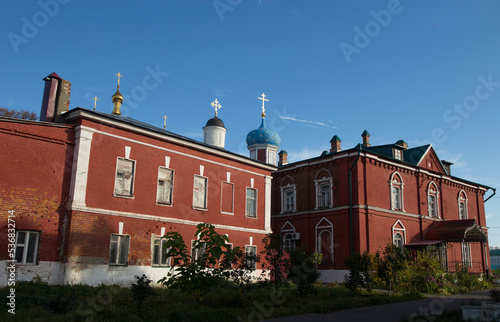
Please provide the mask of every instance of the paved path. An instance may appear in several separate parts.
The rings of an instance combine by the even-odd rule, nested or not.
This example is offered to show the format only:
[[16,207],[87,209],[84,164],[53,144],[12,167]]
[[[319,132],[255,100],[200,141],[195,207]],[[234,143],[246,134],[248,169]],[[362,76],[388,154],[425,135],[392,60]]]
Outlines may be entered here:
[[349,322],[368,321],[399,322],[406,317],[410,321],[419,321],[414,318],[418,315],[438,315],[446,311],[458,310],[463,305],[475,304],[479,305],[480,301],[490,300],[489,291],[476,292],[453,296],[446,296],[428,295],[426,299],[416,300],[390,304],[350,309],[327,314],[310,314],[266,320],[271,322],[311,322],[342,321]]

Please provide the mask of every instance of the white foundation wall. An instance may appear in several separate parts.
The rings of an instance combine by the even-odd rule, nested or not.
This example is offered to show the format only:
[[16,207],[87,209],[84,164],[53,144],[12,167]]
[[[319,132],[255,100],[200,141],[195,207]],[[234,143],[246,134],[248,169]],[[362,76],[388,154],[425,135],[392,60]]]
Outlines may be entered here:
[[[127,287],[136,282],[135,276],[141,276],[144,274],[153,281],[150,286],[157,287],[161,285],[156,282],[167,275],[170,269],[169,267],[134,266],[111,266],[103,264],[90,264],[72,263],[62,264],[58,262],[52,262],[40,261],[38,265],[16,265],[16,281],[28,281],[39,280],[50,285],[79,284],[84,284],[92,286],[97,286],[101,284],[116,285]],[[3,259],[0,263],[0,287],[4,287],[8,285],[10,274],[9,267],[11,263]],[[256,278],[261,276],[262,270],[255,270],[252,275]]]
[[324,283],[340,283],[344,282],[346,275],[349,275],[349,270],[335,270],[331,269],[333,270],[319,270],[320,274],[319,281],[323,282]]
[[[41,261],[36,265],[29,265],[15,264],[15,281],[28,281],[39,280],[46,283],[56,285],[63,284],[63,264],[57,262]],[[4,287],[8,285],[9,279],[11,275],[9,268],[12,263],[6,260],[0,260],[0,287]]]

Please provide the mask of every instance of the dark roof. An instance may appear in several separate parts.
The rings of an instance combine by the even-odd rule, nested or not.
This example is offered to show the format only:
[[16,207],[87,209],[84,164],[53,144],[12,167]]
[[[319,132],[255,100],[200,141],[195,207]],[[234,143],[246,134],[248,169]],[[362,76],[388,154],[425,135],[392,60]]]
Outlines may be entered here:
[[331,142],[335,142],[336,141],[341,142],[340,138],[336,135],[329,141]]
[[206,126],[216,126],[225,128],[224,123],[221,119],[216,116],[207,121]]
[[460,242],[465,241],[469,242],[480,241],[487,241],[486,235],[480,227],[476,223],[475,219],[468,219],[464,220],[459,220],[437,221],[433,223],[427,231],[425,238],[427,240],[443,240],[451,242]]
[[364,130],[362,134],[362,136],[370,136],[369,132],[366,130]]
[[48,78],[53,78],[62,79],[59,75],[54,72],[53,73],[49,75],[42,79],[45,80]]

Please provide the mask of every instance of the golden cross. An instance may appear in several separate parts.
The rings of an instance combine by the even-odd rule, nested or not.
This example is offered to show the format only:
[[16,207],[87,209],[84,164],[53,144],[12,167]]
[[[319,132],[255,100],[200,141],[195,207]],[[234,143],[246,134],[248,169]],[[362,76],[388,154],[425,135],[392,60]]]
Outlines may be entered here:
[[166,129],[166,120],[168,119],[166,115],[165,114],[162,118],[164,119],[164,129]]
[[94,112],[96,109],[96,103],[99,99],[96,97],[92,98],[94,101]]
[[215,116],[219,115],[218,114],[218,109],[221,109],[221,105],[220,104],[217,100],[217,98],[215,98],[215,101],[211,103],[211,106],[214,107],[215,111]]
[[120,72],[117,73],[119,74],[115,74],[118,78],[118,87],[120,84],[120,78],[124,76],[120,74]]
[[262,113],[265,114],[265,106],[264,108],[265,101],[269,101],[270,100],[264,98],[266,97],[264,93],[262,93],[261,97],[258,97],[258,99],[262,100]]

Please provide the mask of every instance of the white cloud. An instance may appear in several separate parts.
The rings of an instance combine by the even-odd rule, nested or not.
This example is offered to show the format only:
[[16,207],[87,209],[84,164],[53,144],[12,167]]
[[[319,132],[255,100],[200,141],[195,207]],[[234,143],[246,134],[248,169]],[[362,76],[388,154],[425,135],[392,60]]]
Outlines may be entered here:
[[[337,127],[325,124],[325,123],[315,121],[311,121],[307,120],[299,119],[293,117],[283,116],[277,116],[281,119],[293,121],[310,124],[313,124],[327,127],[332,128],[337,128]],[[329,122],[333,123],[334,122],[328,121]]]
[[229,97],[232,90],[227,88],[215,88],[211,90],[213,94],[216,98],[225,98]]

